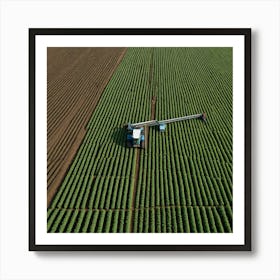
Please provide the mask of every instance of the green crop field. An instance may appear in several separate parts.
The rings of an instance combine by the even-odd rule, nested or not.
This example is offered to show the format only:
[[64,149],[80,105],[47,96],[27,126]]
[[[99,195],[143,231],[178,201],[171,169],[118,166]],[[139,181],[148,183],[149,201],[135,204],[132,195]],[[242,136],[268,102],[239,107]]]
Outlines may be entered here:
[[[86,135],[57,193],[49,206],[47,226],[49,232],[136,232],[163,232],[232,232],[232,48],[129,48],[107,85],[94,112],[86,128]],[[206,112],[207,122],[196,119],[167,124],[166,131],[161,134],[156,126],[149,128],[147,148],[143,150],[126,147],[126,132],[123,125],[129,122],[138,122],[152,119],[152,98],[156,95],[155,118],[159,120]]]

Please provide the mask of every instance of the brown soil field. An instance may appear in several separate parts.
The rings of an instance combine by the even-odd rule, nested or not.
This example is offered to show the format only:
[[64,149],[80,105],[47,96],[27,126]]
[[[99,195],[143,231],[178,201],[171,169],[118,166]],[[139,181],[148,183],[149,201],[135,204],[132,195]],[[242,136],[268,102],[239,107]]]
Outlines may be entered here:
[[80,48],[52,47],[47,49],[47,184],[48,190],[47,203],[48,207],[52,199],[61,183],[84,137],[86,132],[85,128],[98,102],[103,91],[116,68],[125,54],[126,48]]

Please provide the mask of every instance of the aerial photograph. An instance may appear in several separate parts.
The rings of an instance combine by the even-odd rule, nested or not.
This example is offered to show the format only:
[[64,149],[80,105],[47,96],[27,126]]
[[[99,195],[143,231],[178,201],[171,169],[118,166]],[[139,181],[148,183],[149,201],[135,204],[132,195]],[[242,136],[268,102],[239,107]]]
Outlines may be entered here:
[[233,232],[233,75],[233,53],[231,47],[47,47],[47,202],[47,233],[229,233]]

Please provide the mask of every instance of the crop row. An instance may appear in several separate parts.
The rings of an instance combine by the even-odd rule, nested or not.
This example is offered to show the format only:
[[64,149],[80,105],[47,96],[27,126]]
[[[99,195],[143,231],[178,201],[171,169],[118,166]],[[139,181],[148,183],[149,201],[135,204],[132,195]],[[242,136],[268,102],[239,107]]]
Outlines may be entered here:
[[129,232],[130,227],[130,223],[131,211],[95,210],[94,211],[88,210],[84,210],[58,209],[49,210],[48,227],[48,232],[52,233],[56,232],[63,233],[63,232],[70,233],[76,233],[80,232],[85,233],[94,233],[92,232],[101,233],[116,232],[120,233],[125,232]]
[[168,124],[166,132],[160,133],[155,129],[150,129],[150,138],[148,150],[141,157],[139,185],[136,196],[136,208],[162,206],[226,206],[231,208],[232,204],[232,126],[231,122],[232,108],[232,98],[231,75],[232,71],[231,58],[231,48],[218,49],[208,48],[199,49],[195,48],[184,49],[180,48],[161,48],[154,52],[154,65],[153,82],[156,86],[157,99],[156,108],[156,115],[158,120],[205,112],[209,115],[206,124],[199,120],[194,120]]
[[[135,210],[133,225],[133,231],[136,233],[184,233],[204,233],[225,233],[232,232],[231,228],[232,216],[231,208],[229,206],[209,207],[196,207],[170,207],[144,208]],[[130,232],[132,210],[86,210],[54,209],[49,211],[49,215],[48,232],[67,232],[78,233],[76,232],[91,233],[95,232],[100,233],[113,233]]]
[[89,120],[107,82],[117,65],[118,60],[124,51],[124,48],[48,48],[48,57],[47,61],[48,65],[47,90],[47,147],[48,151],[47,164],[47,171],[48,189],[57,189],[60,180],[57,180],[57,177],[63,176],[66,171],[64,166],[65,162],[72,160],[72,155],[76,152],[84,133],[84,126]]
[[[225,48],[129,48],[125,56],[107,86],[87,126],[87,132],[83,142],[60,188],[48,210],[48,232],[128,232],[132,228],[133,232],[232,232],[232,49]],[[136,182],[136,172],[137,150],[125,148],[126,133],[122,127],[125,123],[143,121],[151,118],[151,98],[156,95],[157,99],[155,113],[158,120],[205,112],[209,115],[206,124],[199,120],[194,120],[168,124],[166,132],[160,133],[155,126],[149,129],[149,141],[147,149],[139,151],[139,176]]]
[[[150,53],[148,50],[139,51],[131,49],[126,56],[107,86],[97,107],[87,127],[87,132],[82,144],[62,184],[52,202],[49,208],[79,209],[107,207],[127,208],[131,203],[135,172],[136,156],[136,150],[125,148],[125,134],[122,126],[129,121],[135,121],[141,119],[147,119],[150,112],[150,98],[148,98],[149,61]],[[124,82],[123,78],[127,76],[131,77]]]

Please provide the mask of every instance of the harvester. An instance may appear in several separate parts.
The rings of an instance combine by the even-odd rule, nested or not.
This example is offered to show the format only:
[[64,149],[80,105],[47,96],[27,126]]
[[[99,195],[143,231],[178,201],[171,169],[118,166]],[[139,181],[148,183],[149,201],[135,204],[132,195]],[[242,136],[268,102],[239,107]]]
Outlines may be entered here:
[[145,127],[159,126],[158,127],[160,132],[164,132],[167,124],[180,121],[194,119],[200,119],[205,122],[206,122],[206,113],[201,113],[203,114],[198,114],[180,117],[164,120],[159,121],[155,120],[146,121],[137,123],[130,123],[125,126],[127,130],[127,140],[126,138],[127,147],[134,147],[145,148]]

